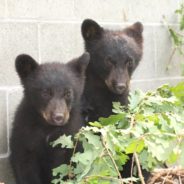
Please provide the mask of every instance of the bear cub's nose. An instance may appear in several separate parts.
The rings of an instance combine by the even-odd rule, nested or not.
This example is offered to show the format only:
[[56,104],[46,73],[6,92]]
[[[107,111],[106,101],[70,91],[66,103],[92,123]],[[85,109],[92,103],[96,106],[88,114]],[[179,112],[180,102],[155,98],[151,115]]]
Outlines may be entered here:
[[62,123],[64,120],[64,115],[61,113],[54,113],[52,116],[53,121],[57,123]]
[[115,87],[118,92],[124,92],[126,89],[126,84],[124,83],[117,83]]

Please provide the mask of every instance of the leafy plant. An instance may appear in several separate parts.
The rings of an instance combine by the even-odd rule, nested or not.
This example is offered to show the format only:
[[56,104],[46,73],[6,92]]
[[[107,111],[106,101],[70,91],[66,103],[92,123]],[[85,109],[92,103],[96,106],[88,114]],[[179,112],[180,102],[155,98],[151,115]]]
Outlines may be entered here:
[[[180,55],[184,56],[183,45],[184,47],[184,4],[181,4],[179,9],[176,10],[175,13],[178,17],[179,21],[179,30],[178,28],[174,28],[171,26],[170,26],[167,24],[168,29],[170,34],[173,45],[173,47],[174,47],[170,57],[169,62],[168,69],[170,66],[169,67],[170,63],[171,62],[173,57],[176,52],[177,51]],[[182,73],[184,76],[184,63],[182,63],[182,67],[183,69]]]
[[[176,164],[184,167],[184,140],[184,83],[179,83],[175,88],[168,85],[164,85],[156,90],[145,93],[141,91],[136,91],[130,94],[129,99],[129,104],[127,108],[123,107],[117,102],[113,103],[113,110],[114,114],[107,118],[100,118],[99,121],[89,123],[92,126],[83,127],[75,137],[74,144],[70,136],[61,136],[55,143],[55,145],[61,144],[69,149],[73,147],[74,150],[70,165],[62,165],[57,168],[53,169],[53,174],[54,178],[52,182],[54,184],[99,184],[107,184],[130,183],[130,181],[140,181],[145,184],[140,165],[145,169],[150,171],[157,167],[161,167],[165,164]],[[132,169],[132,177],[125,179],[121,177],[120,171],[123,172],[123,166],[129,159],[128,154],[133,154]],[[81,152],[76,152],[76,147],[79,142],[82,144],[84,150]],[[134,177],[134,171],[137,167],[139,178]],[[64,177],[68,177],[67,181],[62,180]]]

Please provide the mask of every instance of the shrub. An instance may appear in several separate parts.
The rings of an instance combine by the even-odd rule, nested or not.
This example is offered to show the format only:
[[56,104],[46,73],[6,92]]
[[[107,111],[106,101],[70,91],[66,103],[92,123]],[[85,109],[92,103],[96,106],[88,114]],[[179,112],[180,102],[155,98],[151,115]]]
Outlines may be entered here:
[[[54,142],[54,145],[60,145],[62,148],[73,149],[73,155],[69,165],[62,165],[57,168],[53,169],[53,174],[54,178],[52,182],[54,184],[62,183],[71,184],[99,184],[97,183],[106,184],[128,183],[130,181],[136,181],[140,179],[143,184],[144,182],[140,165],[146,170],[151,171],[155,168],[161,167],[165,164],[175,164],[184,167],[184,140],[184,83],[182,82],[175,86],[164,85],[156,90],[144,93],[141,91],[136,91],[130,94],[128,107],[123,107],[117,102],[113,102],[113,112],[114,114],[107,118],[100,118],[99,121],[93,122],[89,122],[90,126],[84,127],[77,133],[73,141],[71,136],[63,136]],[[132,177],[125,179],[122,178],[119,171],[123,170],[123,166],[127,161],[129,159],[128,154],[133,154],[132,169]],[[82,144],[84,151],[80,153],[75,151],[76,147],[79,142]],[[139,178],[134,177],[136,172],[138,172]],[[67,176],[68,180],[64,182],[63,178]]]

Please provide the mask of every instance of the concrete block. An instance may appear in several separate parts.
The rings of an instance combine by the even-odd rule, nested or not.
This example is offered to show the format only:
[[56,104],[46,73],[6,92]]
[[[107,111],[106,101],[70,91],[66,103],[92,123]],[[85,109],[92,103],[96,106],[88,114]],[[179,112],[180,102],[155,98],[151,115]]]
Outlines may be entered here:
[[13,18],[23,18],[46,19],[73,19],[74,17],[74,0],[53,0],[55,1],[49,0],[24,0],[9,0],[8,3],[8,17]]
[[154,90],[161,86],[165,84],[173,85],[174,86],[178,83],[184,80],[184,78],[167,78],[165,79],[159,79],[143,80],[138,81],[136,80],[132,80],[131,83],[131,89],[130,87],[131,91],[133,91],[139,89],[146,92],[146,91],[153,90]]
[[70,20],[75,18],[74,15],[74,0],[41,0],[36,2],[40,2],[41,6],[39,4],[39,18],[54,19],[68,19]]
[[0,155],[2,154],[6,154],[8,150],[7,143],[8,145],[7,134],[7,112],[6,108],[7,110],[6,103],[6,91],[2,90],[4,91],[0,91]]
[[143,52],[143,56],[141,61],[134,73],[132,77],[134,79],[145,79],[152,78],[156,77],[155,58],[155,48],[154,37],[153,26],[144,26],[143,39],[144,37]]
[[21,87],[20,89],[16,89],[9,92],[8,97],[8,101],[9,99],[8,103],[9,117],[9,135],[11,135],[12,125],[12,121],[13,123],[15,113],[17,108],[20,103],[23,96],[23,90]]
[[8,184],[15,184],[15,182],[11,166],[10,165],[9,159],[7,158],[2,158],[4,159],[0,159],[0,183],[3,182],[1,183]]
[[141,1],[137,0],[132,0],[127,3],[127,16],[129,21],[133,21],[137,19],[138,20],[146,22],[162,22],[163,20],[163,16],[165,16],[167,18],[168,22],[177,22],[177,15],[174,13],[175,11],[178,7],[178,1],[174,0],[161,0],[163,1],[157,0],[152,1],[146,0]]
[[7,1],[8,11],[8,17],[11,18],[35,18],[39,16],[38,13],[38,5],[37,5],[39,1],[35,0],[30,0],[32,1],[26,0],[9,0]]
[[70,60],[75,57],[77,57],[81,54],[83,53],[83,43],[80,33],[80,25],[78,24],[43,24],[41,27],[40,36],[41,34],[41,60],[45,62],[46,61],[55,61],[66,62]]
[[127,18],[125,17],[126,7],[127,1],[123,0],[112,0],[114,1],[108,0],[92,0],[94,1],[88,0],[82,0],[78,1],[75,1],[75,16],[82,20],[86,18],[91,18],[100,21],[122,21],[122,22]]
[[146,0],[129,0],[127,3],[127,0],[116,0],[110,1],[112,0],[81,0],[79,1],[75,1],[75,13],[76,17],[81,18],[79,19],[91,18],[102,21],[123,21],[134,21],[155,22],[159,22],[163,20],[162,16],[165,15],[167,18],[169,22],[175,22],[177,21],[177,17],[174,13],[175,9],[179,8],[178,7],[178,1],[174,0],[161,0],[163,1],[157,0],[152,1]]
[[5,18],[6,9],[5,5],[6,7],[5,3],[5,0],[1,0],[0,3],[0,18]]
[[0,85],[14,85],[19,84],[19,81],[17,73],[16,75],[14,64],[16,56],[22,53],[26,53],[32,55],[36,60],[38,57],[38,52],[37,25],[33,24],[19,23],[1,23],[0,26],[0,43],[1,47],[0,52]]
[[[171,62],[170,59],[174,48],[173,47],[169,33],[166,26],[157,26],[156,28],[155,26],[155,30],[156,48],[156,69],[157,77],[179,76],[181,76],[181,63],[183,63],[184,57],[182,57],[177,51],[172,58]],[[167,71],[167,67],[169,66],[169,68]]]

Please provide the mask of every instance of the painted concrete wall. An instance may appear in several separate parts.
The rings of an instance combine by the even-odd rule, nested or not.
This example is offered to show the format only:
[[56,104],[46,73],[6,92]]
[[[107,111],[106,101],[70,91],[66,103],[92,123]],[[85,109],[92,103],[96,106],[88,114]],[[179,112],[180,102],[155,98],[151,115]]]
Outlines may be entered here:
[[174,14],[174,10],[177,9],[182,0],[0,0],[0,91],[0,182],[4,182],[7,184],[14,184],[12,173],[8,161],[8,157],[10,152],[9,147],[9,139],[11,132],[11,124],[17,104],[19,103],[22,95],[22,89],[17,75],[14,68],[14,60],[17,55],[21,53],[28,53],[41,63],[47,61],[56,61],[65,62],[83,53],[83,41],[80,32],[80,26],[82,21],[86,18],[93,18],[105,27],[115,29],[121,28],[131,24],[137,21],[141,21],[144,25],[144,55],[140,64],[133,77],[132,84],[132,89],[138,89],[149,90],[168,82],[174,84],[183,79],[181,76],[180,65],[182,58],[178,55],[174,56],[170,71],[166,71],[166,66],[172,51],[172,47],[166,27],[162,24],[163,15],[166,16],[169,24],[176,27],[178,26],[178,17]]

